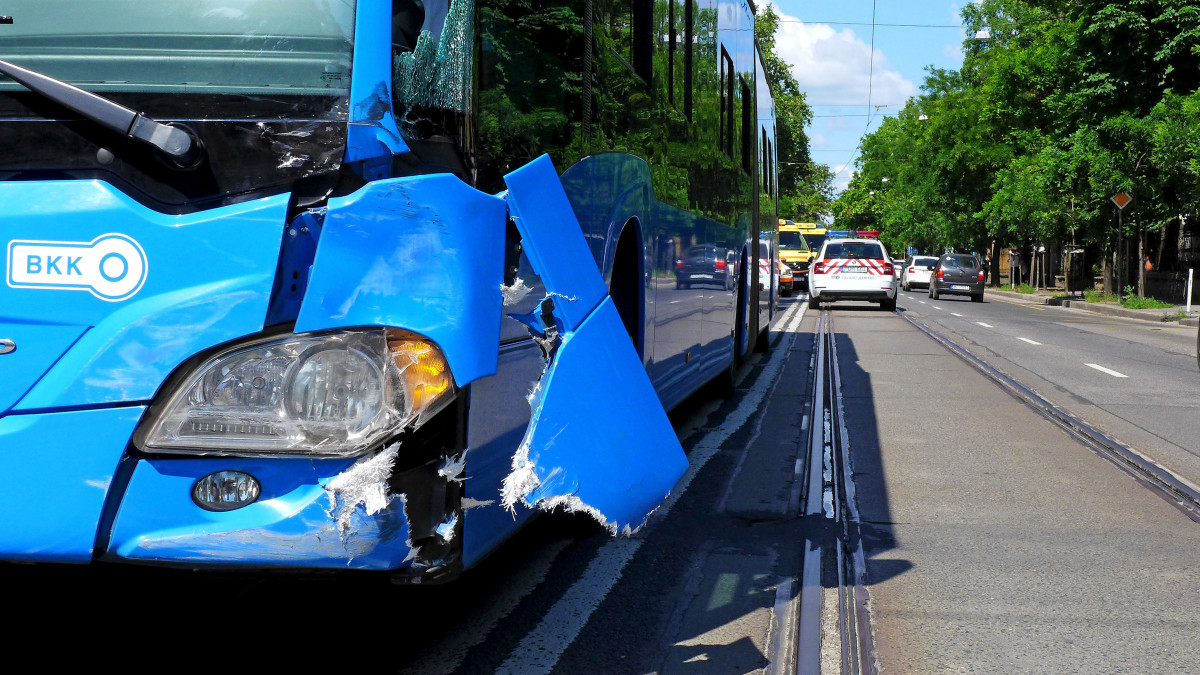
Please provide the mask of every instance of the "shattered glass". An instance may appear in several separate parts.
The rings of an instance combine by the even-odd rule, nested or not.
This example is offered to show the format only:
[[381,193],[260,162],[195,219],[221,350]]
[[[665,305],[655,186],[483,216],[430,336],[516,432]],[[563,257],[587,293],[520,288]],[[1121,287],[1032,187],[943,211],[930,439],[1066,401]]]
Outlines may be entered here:
[[412,50],[396,54],[394,66],[394,88],[397,117],[405,134],[426,137],[444,132],[437,120],[446,113],[470,114],[475,30],[474,22],[475,0],[450,0],[448,5],[442,0],[432,0],[424,5],[425,19]]

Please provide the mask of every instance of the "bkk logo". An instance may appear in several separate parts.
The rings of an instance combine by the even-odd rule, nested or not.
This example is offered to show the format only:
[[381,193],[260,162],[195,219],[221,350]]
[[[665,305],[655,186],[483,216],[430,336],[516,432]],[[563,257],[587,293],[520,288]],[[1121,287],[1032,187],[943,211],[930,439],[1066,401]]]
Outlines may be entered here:
[[148,264],[145,252],[135,240],[123,234],[112,233],[98,236],[90,242],[68,242],[25,240],[9,241],[7,261],[8,269],[7,280],[9,287],[61,290],[84,290],[105,301],[120,301],[130,298],[140,290],[146,280]]

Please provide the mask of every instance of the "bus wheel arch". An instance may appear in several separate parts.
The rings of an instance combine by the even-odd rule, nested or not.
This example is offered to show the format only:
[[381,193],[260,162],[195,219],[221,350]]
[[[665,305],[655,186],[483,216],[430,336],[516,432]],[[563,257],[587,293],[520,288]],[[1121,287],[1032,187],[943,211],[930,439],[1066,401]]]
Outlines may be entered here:
[[636,216],[628,219],[622,227],[613,253],[608,282],[610,296],[639,355],[644,357],[645,323],[645,291],[643,281],[645,277],[645,262],[644,247],[640,221]]

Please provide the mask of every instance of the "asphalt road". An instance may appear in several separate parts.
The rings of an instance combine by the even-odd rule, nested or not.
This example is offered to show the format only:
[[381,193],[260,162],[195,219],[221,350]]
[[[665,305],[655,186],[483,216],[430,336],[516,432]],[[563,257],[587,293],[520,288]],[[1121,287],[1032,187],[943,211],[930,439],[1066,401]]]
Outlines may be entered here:
[[[1032,411],[897,315],[850,303],[834,307],[846,418],[859,506],[868,526],[868,572],[878,659],[884,673],[1191,673],[1200,653],[1194,638],[1200,627],[1200,526],[1166,501]],[[1036,346],[1062,345],[1069,336],[1067,329],[1025,308],[951,301],[926,302],[923,318],[939,325],[988,323],[995,327],[995,337],[977,339],[1000,350],[1005,338],[1026,345],[1006,352],[1015,360]],[[1059,346],[1053,355],[1023,360],[1031,370],[1043,362],[1051,376],[1065,377],[1080,360],[1102,360]],[[1073,381],[1084,383],[1092,395],[1105,389],[1088,378],[1117,378],[1080,363]],[[1104,361],[1104,365],[1133,371],[1134,361]],[[1091,340],[1112,340],[1094,326]],[[1016,338],[1025,337],[1043,344],[1031,345]]]
[[[1196,328],[1107,317],[1081,310],[1025,304],[985,295],[985,303],[971,303],[966,296],[945,296],[936,302],[922,292],[901,293],[899,307],[1034,391],[1162,464],[1195,485],[1200,485],[1200,386],[1195,355]],[[914,395],[914,404],[921,405],[922,394]]]

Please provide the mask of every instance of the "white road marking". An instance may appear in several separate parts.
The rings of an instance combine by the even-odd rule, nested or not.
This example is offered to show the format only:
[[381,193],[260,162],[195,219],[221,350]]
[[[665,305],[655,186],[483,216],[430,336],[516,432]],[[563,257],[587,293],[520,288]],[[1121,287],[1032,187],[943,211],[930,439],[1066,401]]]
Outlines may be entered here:
[[[645,540],[646,533],[663,520],[705,463],[720,450],[720,446],[749,420],[775,385],[787,356],[791,341],[776,348],[753,386],[747,391],[738,407],[717,427],[701,438],[688,457],[689,467],[675,488],[640,533],[627,537],[614,538],[601,548],[580,577],[547,612],[539,624],[523,638],[496,672],[504,674],[549,673],[586,624]],[[796,334],[808,303],[796,303],[791,306],[779,324],[785,333]]]
[[917,301],[921,304],[927,304],[926,301]]
[[1042,346],[1042,343],[1037,342],[1027,338],[1022,337],[1018,337],[1017,339],[1033,345]]
[[952,315],[958,317],[962,317],[963,315],[957,313],[951,312]]
[[933,306],[933,308],[938,310],[941,311],[947,311],[942,308],[938,306]]
[[1118,372],[1093,363],[1086,363],[1085,365],[1115,377],[1120,378],[1127,378],[1128,376],[1124,374]]
[[988,328],[993,328],[995,327],[991,325],[983,322],[975,322],[979,325]]

